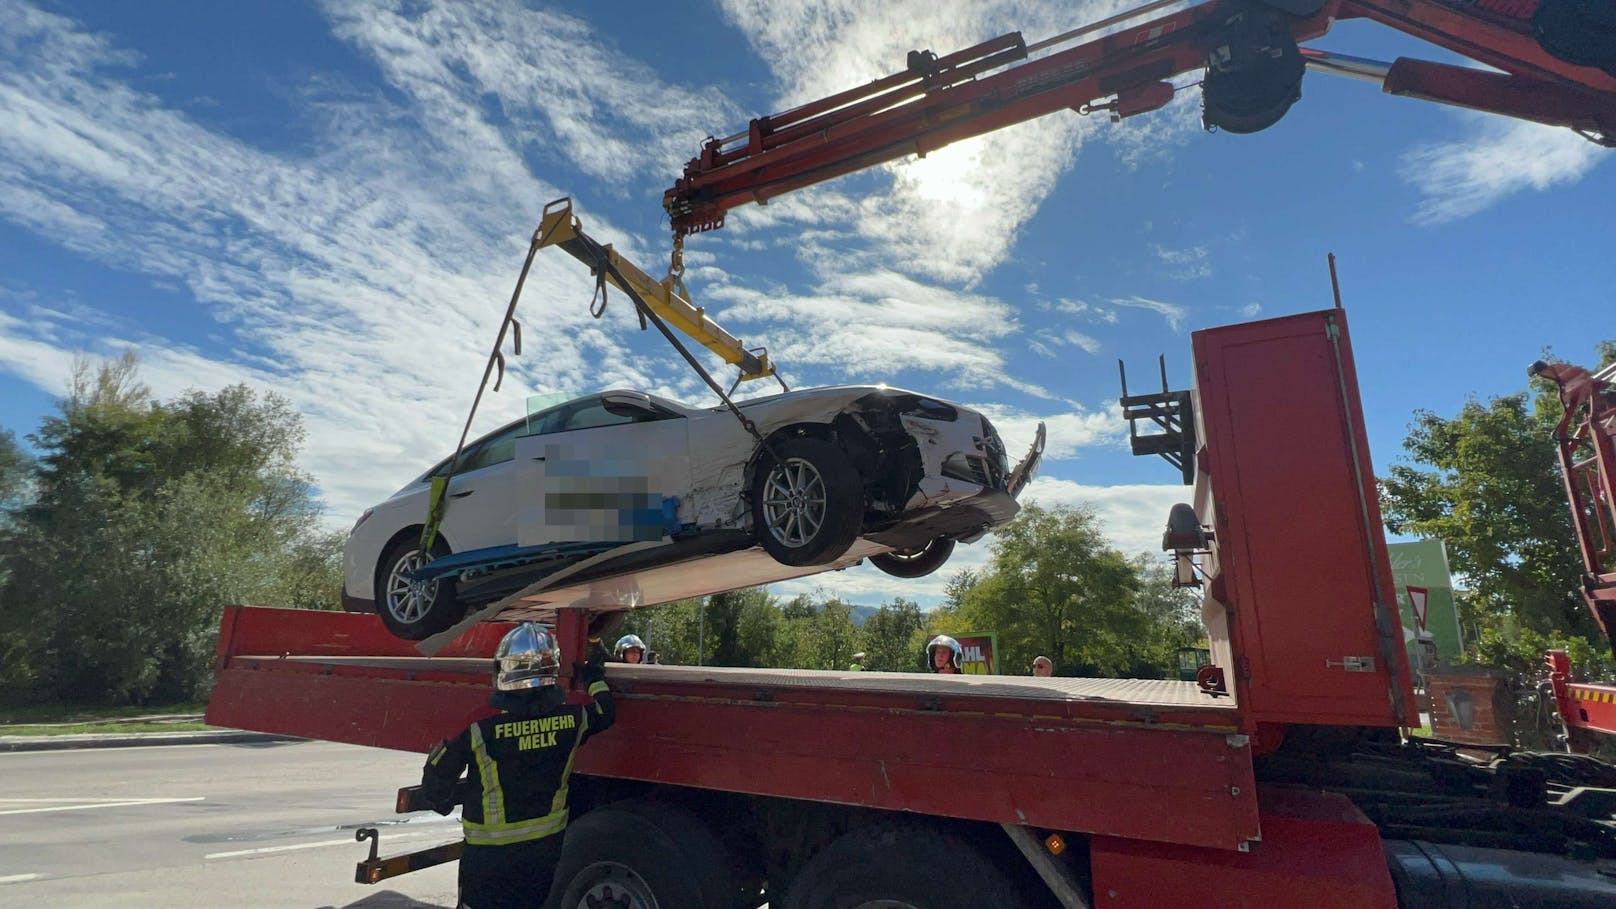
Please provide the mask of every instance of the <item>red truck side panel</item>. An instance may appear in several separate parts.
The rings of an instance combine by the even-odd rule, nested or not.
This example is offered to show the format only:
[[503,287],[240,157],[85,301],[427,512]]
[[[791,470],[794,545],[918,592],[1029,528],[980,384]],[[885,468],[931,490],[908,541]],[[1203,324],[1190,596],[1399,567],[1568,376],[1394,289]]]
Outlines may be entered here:
[[[889,673],[848,674],[611,665],[607,672],[618,702],[619,726],[579,753],[578,771],[596,775],[1147,839],[1232,851],[1259,834],[1250,744],[1230,707],[1201,705],[1191,683],[1113,680],[960,679]],[[208,722],[350,743],[422,751],[485,711],[490,678],[486,658],[403,657],[409,646],[377,639],[362,625],[375,617],[231,607]]]
[[1092,840],[1091,855],[1095,906],[1107,909],[1179,909],[1191,906],[1242,907],[1306,906],[1310,909],[1397,909],[1397,899],[1376,827],[1343,796],[1331,793],[1264,786],[1259,795],[1263,841],[1247,853],[1181,847],[1104,837]]
[[1215,638],[1227,633],[1229,646],[1213,651],[1233,654],[1225,672],[1250,730],[1260,723],[1354,724],[1388,726],[1414,724],[1413,699],[1343,310],[1330,310],[1204,330],[1193,335],[1202,478],[1197,505],[1203,521],[1215,522],[1208,624]]

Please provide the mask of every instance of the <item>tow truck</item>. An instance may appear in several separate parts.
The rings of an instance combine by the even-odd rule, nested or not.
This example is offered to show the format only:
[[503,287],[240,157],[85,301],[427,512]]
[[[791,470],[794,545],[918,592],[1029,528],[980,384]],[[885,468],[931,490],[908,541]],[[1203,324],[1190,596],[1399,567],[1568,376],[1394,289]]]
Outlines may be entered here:
[[[1180,583],[1200,589],[1212,658],[1193,681],[945,676],[612,664],[620,726],[578,754],[570,824],[551,906],[701,909],[907,907],[1450,906],[1610,906],[1616,898],[1616,768],[1583,755],[1496,750],[1487,756],[1407,734],[1418,722],[1391,577],[1345,311],[1337,300],[1316,311],[1194,332],[1190,388],[1122,397],[1135,454],[1167,457],[1190,490],[1168,517],[1163,543]],[[1385,65],[1385,87],[1573,128],[1602,143],[1616,135],[1607,7],[1590,0],[1216,0],[1131,27],[1122,16],[1059,38],[1119,31],[1040,58],[1017,35],[946,58],[917,51],[899,75],[750,125],[745,140],[710,140],[665,199],[676,235],[673,275],[685,235],[718,227],[729,208],[1062,108],[1107,110],[1120,118],[1161,104],[1164,79],[1205,67],[1206,122],[1232,132],[1264,127],[1291,104],[1304,65],[1376,73],[1373,65],[1301,51],[1337,18],[1364,16],[1461,52],[1496,69],[1449,74],[1442,64]],[[486,710],[491,654],[507,623],[479,622],[428,658],[385,631],[374,616],[229,606],[221,623],[209,723],[416,752]],[[382,859],[373,834],[355,878],[369,883],[455,857],[458,844]],[[585,659],[591,612],[562,606],[554,617],[568,683]],[[419,807],[406,787],[396,808]]]

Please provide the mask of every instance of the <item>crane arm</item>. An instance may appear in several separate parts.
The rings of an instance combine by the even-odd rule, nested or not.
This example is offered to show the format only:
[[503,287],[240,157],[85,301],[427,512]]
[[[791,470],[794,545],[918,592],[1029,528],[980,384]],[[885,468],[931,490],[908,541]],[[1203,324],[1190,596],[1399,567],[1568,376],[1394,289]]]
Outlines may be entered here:
[[[1300,96],[1300,79],[1306,67],[1376,80],[1386,91],[1575,129],[1602,144],[1616,144],[1616,26],[1609,30],[1610,45],[1589,48],[1585,29],[1557,42],[1549,32],[1535,38],[1530,19],[1542,5],[1575,0],[1211,0],[1057,50],[1053,48],[1170,7],[1180,0],[1157,0],[1143,7],[1029,46],[1017,31],[940,58],[928,51],[910,51],[905,70],[847,91],[751,122],[744,133],[707,141],[663,199],[677,237],[721,227],[728,210],[913,154],[921,156],[955,142],[1066,109],[1085,114],[1105,110],[1114,120],[1160,108],[1179,90],[1170,80],[1203,69],[1203,123],[1210,129],[1251,133],[1275,123]],[[1343,18],[1367,18],[1477,60],[1501,73],[1404,58],[1386,65],[1300,48]]]

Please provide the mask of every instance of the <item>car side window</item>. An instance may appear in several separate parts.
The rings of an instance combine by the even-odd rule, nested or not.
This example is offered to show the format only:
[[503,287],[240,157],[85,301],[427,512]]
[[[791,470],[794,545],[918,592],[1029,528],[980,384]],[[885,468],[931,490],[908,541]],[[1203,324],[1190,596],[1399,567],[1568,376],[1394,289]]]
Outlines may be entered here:
[[515,443],[517,437],[526,434],[527,423],[523,422],[507,428],[483,440],[462,458],[458,472],[465,473],[513,460],[515,455]]
[[629,406],[614,406],[598,398],[580,402],[568,410],[562,429],[553,431],[568,431],[649,422],[667,418],[671,415]]

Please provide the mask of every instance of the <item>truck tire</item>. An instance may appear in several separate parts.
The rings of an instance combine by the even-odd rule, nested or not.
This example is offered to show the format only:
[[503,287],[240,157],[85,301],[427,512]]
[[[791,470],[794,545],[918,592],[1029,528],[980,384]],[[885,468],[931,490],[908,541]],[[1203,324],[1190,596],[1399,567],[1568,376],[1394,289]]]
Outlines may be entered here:
[[[377,567],[375,583],[376,610],[384,625],[397,637],[408,640],[421,640],[449,628],[463,617],[466,607],[456,599],[455,581],[451,578],[442,578],[412,591],[402,574],[428,561],[421,558],[419,540],[412,534],[399,539],[386,549]],[[448,554],[448,547],[440,540],[435,541],[430,551],[433,558]]]
[[834,443],[809,436],[775,440],[761,458],[753,475],[751,500],[754,531],[762,547],[778,562],[795,567],[830,563],[843,555],[857,538],[863,518],[863,481],[847,455]]
[[946,563],[955,548],[955,540],[939,537],[930,541],[920,548],[911,550],[894,550],[890,553],[871,556],[869,560],[876,568],[891,576],[908,579],[919,578],[932,574]]
[[1025,897],[1000,868],[959,837],[922,823],[885,822],[851,831],[829,844],[800,869],[778,909],[852,909],[864,906],[898,906],[916,909],[959,909],[963,907],[993,907],[997,909],[1028,909]]
[[568,826],[547,909],[593,909],[604,906],[627,909],[737,909],[743,892],[728,851],[702,821],[676,805],[650,801],[628,801],[611,804],[588,812]]

